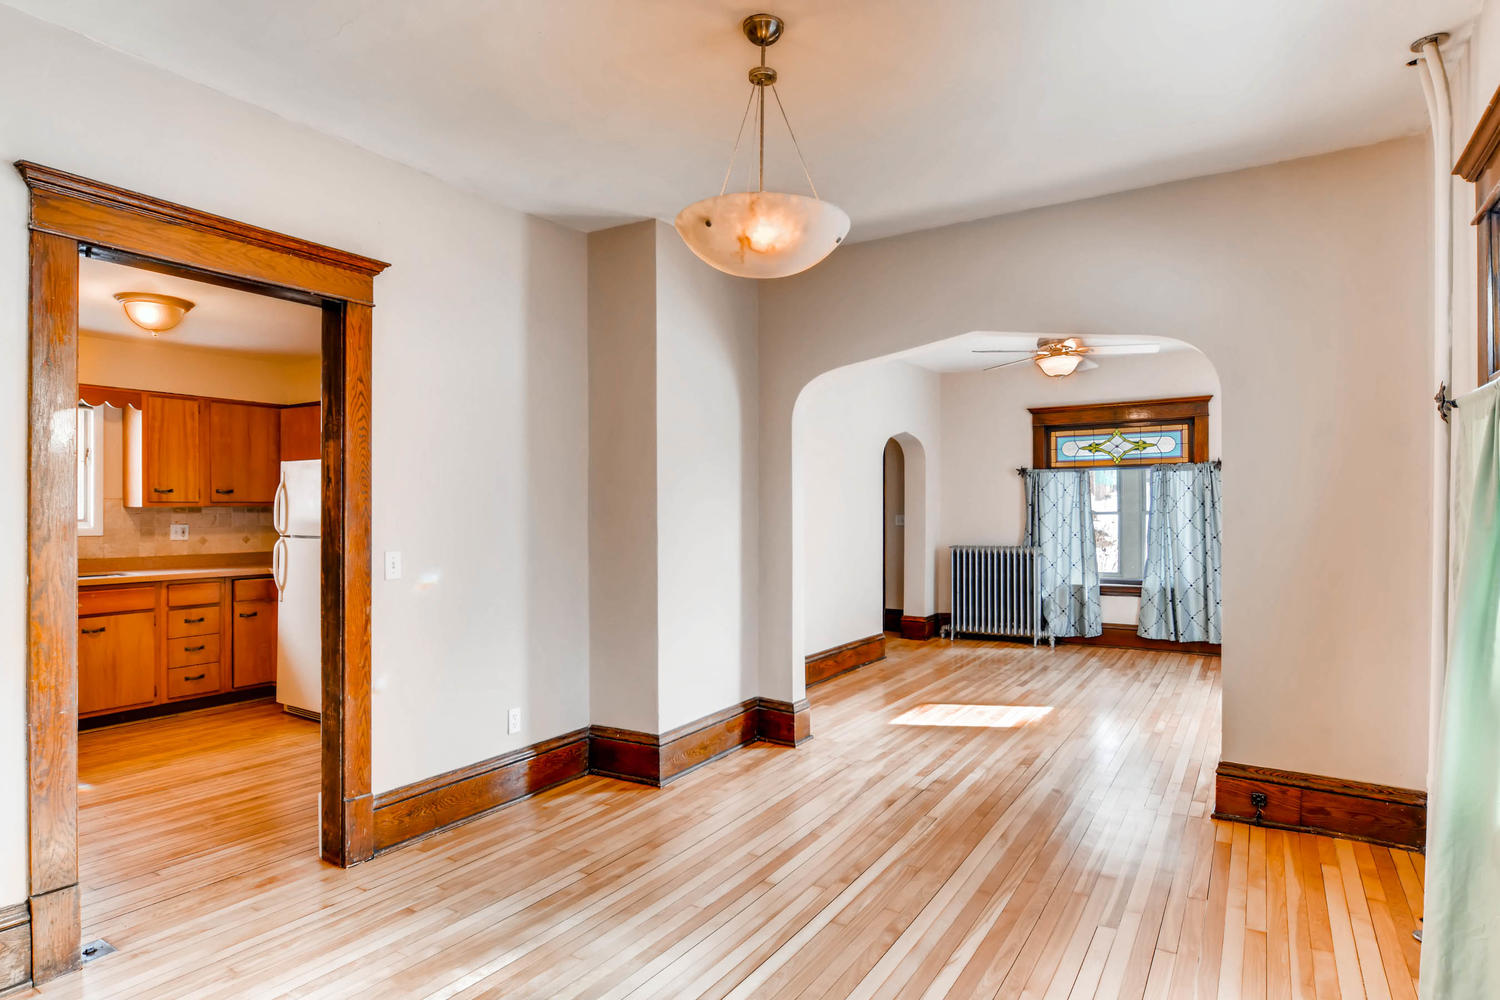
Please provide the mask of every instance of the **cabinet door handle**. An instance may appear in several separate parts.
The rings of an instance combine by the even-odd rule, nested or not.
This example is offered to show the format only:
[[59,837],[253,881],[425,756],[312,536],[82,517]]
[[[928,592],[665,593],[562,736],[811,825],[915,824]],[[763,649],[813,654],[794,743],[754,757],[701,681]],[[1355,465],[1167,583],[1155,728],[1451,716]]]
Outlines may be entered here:
[[85,628],[81,630],[83,634],[91,635],[106,632],[106,626],[101,626],[101,627],[90,629]]
[[183,620],[185,624],[194,624],[201,623],[205,622],[206,618],[204,617],[197,617],[199,618],[185,619]]
[[206,649],[206,645],[199,645],[194,647],[184,647],[184,652],[193,652],[202,651]]
[[238,618],[245,619],[255,618],[258,616],[258,612],[251,612],[249,613],[240,613]]
[[153,493],[164,494],[170,494],[175,492],[175,488],[153,488]]
[[219,495],[231,495],[236,491],[233,489],[220,489],[216,488],[214,492]]
[[197,674],[199,675],[184,676],[183,681],[195,681],[205,679],[206,674]]

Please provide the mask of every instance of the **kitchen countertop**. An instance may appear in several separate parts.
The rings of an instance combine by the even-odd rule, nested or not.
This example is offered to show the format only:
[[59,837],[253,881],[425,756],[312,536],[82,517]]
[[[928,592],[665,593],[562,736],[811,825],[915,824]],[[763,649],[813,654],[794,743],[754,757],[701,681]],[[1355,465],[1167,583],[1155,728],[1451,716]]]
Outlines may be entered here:
[[235,579],[271,575],[271,566],[242,566],[201,567],[174,569],[156,569],[117,571],[96,575],[80,576],[78,582],[79,588],[115,585],[186,581],[210,579]]

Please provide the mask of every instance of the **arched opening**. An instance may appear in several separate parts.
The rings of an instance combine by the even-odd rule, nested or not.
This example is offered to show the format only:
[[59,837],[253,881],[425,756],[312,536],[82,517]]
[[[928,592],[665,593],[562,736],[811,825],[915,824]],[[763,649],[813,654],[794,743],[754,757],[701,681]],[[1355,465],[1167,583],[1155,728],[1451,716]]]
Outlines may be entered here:
[[895,437],[887,439],[882,455],[883,539],[883,631],[899,633],[904,609],[905,467],[904,452]]

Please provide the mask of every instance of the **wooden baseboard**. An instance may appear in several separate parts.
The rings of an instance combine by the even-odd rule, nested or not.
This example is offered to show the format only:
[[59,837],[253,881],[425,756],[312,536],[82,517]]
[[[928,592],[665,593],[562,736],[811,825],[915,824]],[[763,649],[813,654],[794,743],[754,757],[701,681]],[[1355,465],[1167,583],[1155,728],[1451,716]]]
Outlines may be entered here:
[[883,620],[883,630],[889,632],[899,632],[901,627],[901,620],[903,616],[903,609],[892,609],[888,608],[884,609]]
[[807,656],[805,662],[805,684],[810,687],[839,675],[885,658],[885,637],[883,633],[857,640]]
[[902,638],[910,640],[923,641],[935,638],[939,631],[939,613],[926,616],[903,616],[900,625],[900,630]]
[[791,702],[760,698],[759,703],[759,738],[763,741],[785,746],[797,746],[811,738],[810,705],[806,698]]
[[374,829],[375,851],[383,851],[455,825],[498,807],[585,774],[588,767],[589,731],[585,728],[374,796]]
[[0,992],[24,985],[31,981],[31,934],[29,902],[24,901],[13,905],[0,907]]
[[604,726],[591,726],[589,730],[589,769],[592,773],[661,787],[684,773],[757,739],[759,699],[752,698],[659,735]]
[[604,726],[591,726],[374,796],[374,836],[376,853],[386,851],[470,820],[491,810],[584,775],[595,774],[659,787],[698,767],[757,740],[793,747],[810,738],[810,707],[806,699],[792,703],[754,697],[659,735]]
[[1120,624],[1104,624],[1102,635],[1091,637],[1059,637],[1058,642],[1063,643],[1092,645],[1113,648],[1140,649],[1211,655],[1221,655],[1222,645],[1217,643],[1197,642],[1181,642],[1144,638],[1138,635],[1136,626]]
[[1259,822],[1264,826],[1303,831],[1417,850],[1425,849],[1426,815],[1426,792],[1222,761],[1216,770],[1215,819],[1256,823],[1257,810],[1251,795],[1258,793],[1266,795]]

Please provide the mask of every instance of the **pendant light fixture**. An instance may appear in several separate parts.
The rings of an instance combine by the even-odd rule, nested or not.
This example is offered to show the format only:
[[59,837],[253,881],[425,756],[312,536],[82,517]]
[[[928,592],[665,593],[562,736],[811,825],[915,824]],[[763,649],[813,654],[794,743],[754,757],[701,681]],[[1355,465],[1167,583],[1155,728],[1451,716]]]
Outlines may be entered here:
[[[741,26],[748,39],[760,49],[760,64],[748,72],[752,87],[720,194],[688,206],[677,216],[674,226],[689,248],[702,260],[725,273],[747,278],[776,278],[798,273],[820,262],[846,238],[850,223],[848,215],[836,206],[819,199],[776,89],[777,72],[765,63],[766,48],[781,38],[785,25],[781,18],[761,12],[745,18]],[[766,92],[768,88],[780,112],[811,190],[811,197],[764,190]],[[756,111],[755,131],[759,155],[756,190],[726,193],[743,132],[752,108]]]

